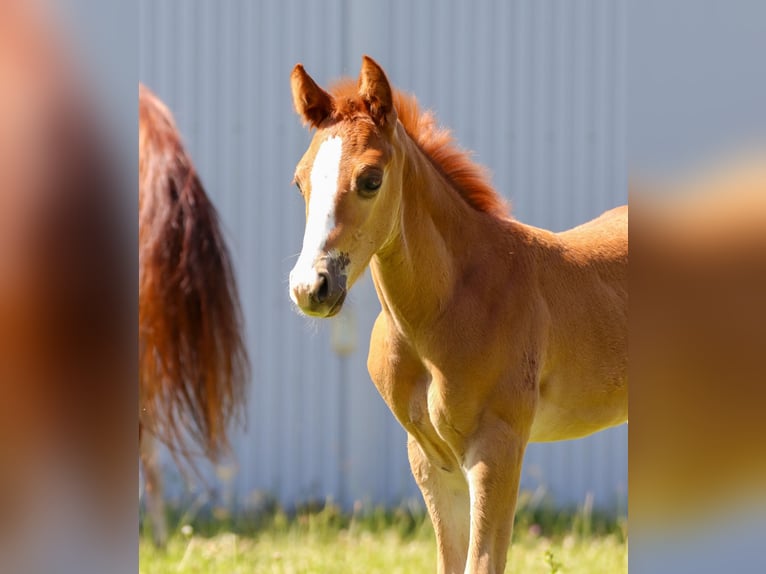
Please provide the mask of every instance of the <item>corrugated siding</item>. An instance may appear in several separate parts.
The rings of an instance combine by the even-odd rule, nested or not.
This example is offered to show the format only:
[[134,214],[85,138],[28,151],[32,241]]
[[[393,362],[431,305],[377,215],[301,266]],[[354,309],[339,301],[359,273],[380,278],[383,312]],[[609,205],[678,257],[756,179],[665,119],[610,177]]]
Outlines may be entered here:
[[[233,486],[243,503],[255,491],[269,491],[287,505],[313,497],[393,503],[419,495],[406,462],[405,436],[370,382],[366,369],[367,338],[380,307],[368,278],[356,287],[343,313],[356,327],[359,342],[351,356],[339,357],[330,345],[334,323],[309,321],[292,310],[287,293],[287,275],[302,245],[304,202],[290,184],[294,167],[310,140],[291,107],[289,72],[300,61],[321,85],[343,74],[356,75],[364,52],[381,62],[393,83],[416,94],[477,158],[491,169],[496,187],[511,200],[517,219],[558,231],[582,222],[626,200],[624,101],[624,0],[563,0],[378,2],[349,0],[257,2],[253,1],[141,0],[140,77],[170,105],[229,234],[242,293],[253,371],[247,430],[235,438],[239,468]],[[522,485],[531,489],[543,483],[560,503],[579,503],[592,491],[598,505],[625,507],[627,478],[627,428],[621,427],[579,441],[529,446]]]

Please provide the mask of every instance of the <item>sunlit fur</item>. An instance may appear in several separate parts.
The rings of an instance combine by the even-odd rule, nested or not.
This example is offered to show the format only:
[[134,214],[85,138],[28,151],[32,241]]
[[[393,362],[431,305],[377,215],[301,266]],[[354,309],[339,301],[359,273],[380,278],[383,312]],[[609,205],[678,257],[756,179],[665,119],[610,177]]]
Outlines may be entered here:
[[209,457],[215,457],[228,447],[227,426],[243,407],[248,365],[243,339],[240,307],[235,279],[215,208],[209,200],[167,108],[147,88],[140,86],[139,91],[139,334],[140,350],[139,397],[141,424],[178,452],[186,452],[189,438]]
[[[502,573],[510,540],[524,451],[528,442],[576,438],[627,421],[627,207],[616,208],[583,225],[558,234],[513,221],[484,173],[436,124],[431,114],[420,112],[413,98],[392,90],[381,67],[365,56],[357,83],[343,82],[325,93],[298,64],[291,75],[294,106],[305,122],[317,130],[295,173],[307,200],[310,194],[305,182],[320,143],[335,135],[344,141],[335,207],[335,228],[330,232],[324,257],[343,252],[349,287],[369,264],[382,309],[372,331],[367,368],[376,387],[408,434],[408,450],[412,472],[422,492],[436,532],[439,573]],[[371,166],[385,174],[379,189],[372,197],[355,192],[360,173]]]

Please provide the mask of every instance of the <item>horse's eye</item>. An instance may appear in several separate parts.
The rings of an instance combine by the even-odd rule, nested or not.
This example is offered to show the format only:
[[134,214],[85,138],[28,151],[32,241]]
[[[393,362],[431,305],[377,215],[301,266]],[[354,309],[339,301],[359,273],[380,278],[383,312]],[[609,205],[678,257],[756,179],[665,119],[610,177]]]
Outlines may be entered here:
[[294,183],[296,187],[300,193],[302,195],[303,195],[303,191],[300,184],[296,179],[294,182]]
[[381,186],[382,182],[382,175],[378,174],[371,174],[360,177],[357,187],[359,193],[364,196],[370,197],[374,195]]

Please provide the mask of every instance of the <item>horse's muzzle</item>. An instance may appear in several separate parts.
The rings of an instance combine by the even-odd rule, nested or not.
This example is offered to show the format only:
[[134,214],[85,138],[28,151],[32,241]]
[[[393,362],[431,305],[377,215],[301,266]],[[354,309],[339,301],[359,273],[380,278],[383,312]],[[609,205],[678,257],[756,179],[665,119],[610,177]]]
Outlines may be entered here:
[[303,313],[312,316],[325,318],[334,316],[341,310],[346,294],[346,278],[344,274],[340,273],[332,259],[324,258],[315,263],[310,273],[305,274],[302,280],[297,279],[296,269],[290,275],[290,290],[292,299]]

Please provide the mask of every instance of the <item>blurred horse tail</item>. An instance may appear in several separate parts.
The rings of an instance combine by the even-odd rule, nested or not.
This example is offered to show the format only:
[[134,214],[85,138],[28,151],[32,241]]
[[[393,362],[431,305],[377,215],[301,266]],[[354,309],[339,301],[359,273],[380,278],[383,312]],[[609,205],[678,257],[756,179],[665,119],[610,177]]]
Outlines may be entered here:
[[[170,111],[148,88],[139,85],[139,435],[147,430],[188,461],[191,454],[202,454],[214,461],[229,450],[228,423],[240,417],[245,398],[245,383],[249,374],[249,364],[243,340],[241,309],[229,252],[225,243],[216,210],[207,196],[193,164],[182,142]],[[187,446],[191,443],[203,452],[193,453]]]

